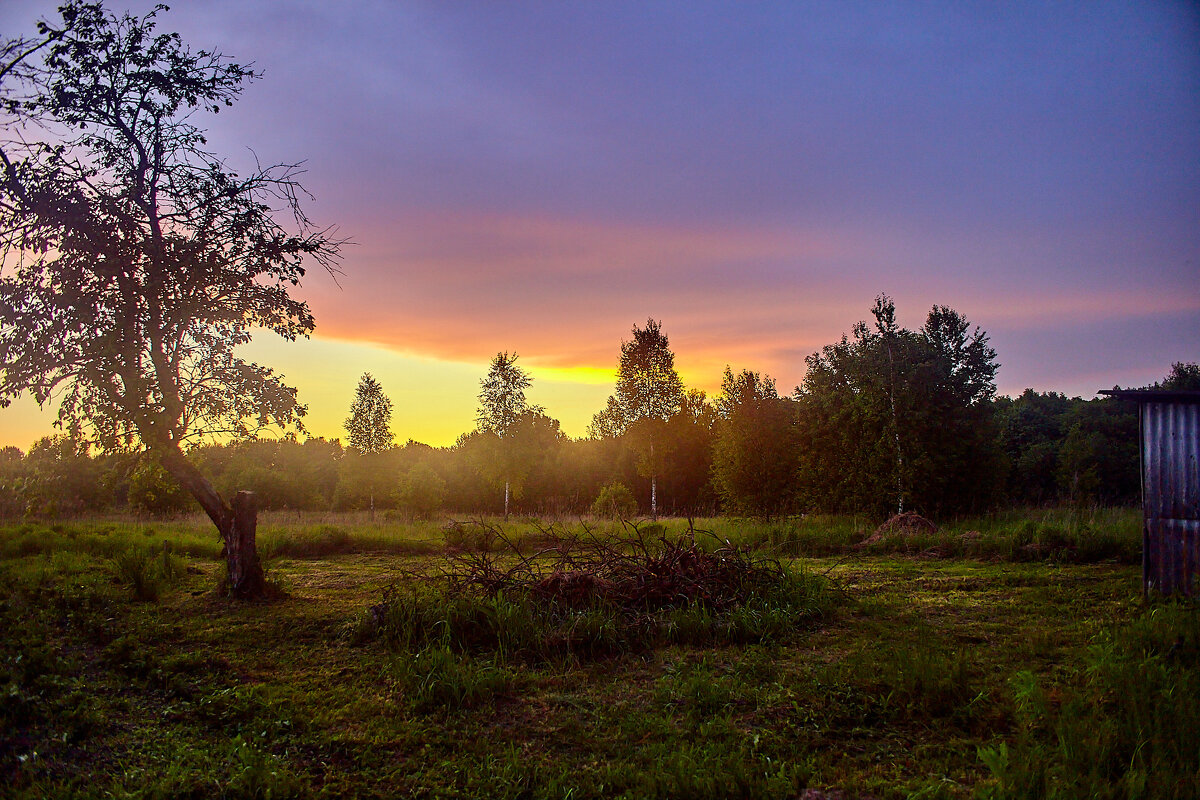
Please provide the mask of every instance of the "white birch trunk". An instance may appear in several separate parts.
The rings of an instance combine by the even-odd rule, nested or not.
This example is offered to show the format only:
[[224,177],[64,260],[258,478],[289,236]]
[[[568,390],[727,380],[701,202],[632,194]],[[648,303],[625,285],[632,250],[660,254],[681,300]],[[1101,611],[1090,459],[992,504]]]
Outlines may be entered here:
[[657,521],[657,504],[656,481],[656,475],[652,475],[652,489],[651,500],[652,520]]
[[897,469],[896,473],[898,514],[904,514],[903,462],[903,458],[895,400],[895,385],[894,362],[890,341],[885,333],[885,345],[888,358],[889,371],[888,380],[888,390],[890,411],[893,425],[893,433],[896,452]]

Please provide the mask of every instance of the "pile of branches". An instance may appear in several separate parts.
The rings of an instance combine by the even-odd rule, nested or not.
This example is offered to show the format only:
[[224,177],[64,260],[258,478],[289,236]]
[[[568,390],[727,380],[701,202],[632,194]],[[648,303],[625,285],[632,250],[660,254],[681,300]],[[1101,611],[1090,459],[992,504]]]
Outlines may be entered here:
[[701,604],[720,612],[741,604],[752,595],[768,593],[785,579],[785,570],[777,560],[760,556],[720,539],[707,548],[697,542],[697,534],[707,534],[693,529],[674,539],[661,534],[661,527],[625,523],[626,536],[600,538],[583,522],[578,532],[556,526],[538,527],[531,539],[547,546],[532,552],[506,535],[503,530],[484,521],[470,523],[480,529],[480,538],[493,543],[492,547],[451,552],[436,578],[451,594],[479,597],[524,594],[538,601],[576,610],[602,604],[633,614]]

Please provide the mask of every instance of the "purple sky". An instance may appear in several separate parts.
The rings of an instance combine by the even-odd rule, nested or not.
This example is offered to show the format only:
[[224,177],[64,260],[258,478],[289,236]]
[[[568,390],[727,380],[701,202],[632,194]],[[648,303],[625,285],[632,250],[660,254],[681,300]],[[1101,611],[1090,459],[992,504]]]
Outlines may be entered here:
[[[880,291],[895,296],[902,324],[917,327],[932,304],[951,305],[989,332],[998,354],[1000,391],[1015,394],[1027,386],[1089,396],[1099,387],[1142,384],[1164,376],[1173,360],[1200,361],[1200,11],[1187,2],[971,3],[730,3],[196,2],[162,15],[161,28],[260,67],[265,74],[232,110],[206,122],[214,148],[239,162],[251,146],[264,161],[307,160],[312,216],[351,237],[340,291],[320,275],[305,286],[323,337],[370,343],[413,357],[482,365],[498,350],[517,350],[531,367],[611,370],[631,325],[661,318],[687,383],[712,387],[725,363],[770,372],[788,390],[802,378],[804,356],[850,330]],[[6,0],[0,10],[0,33],[26,33],[55,3]],[[359,372],[374,368],[366,348]]]

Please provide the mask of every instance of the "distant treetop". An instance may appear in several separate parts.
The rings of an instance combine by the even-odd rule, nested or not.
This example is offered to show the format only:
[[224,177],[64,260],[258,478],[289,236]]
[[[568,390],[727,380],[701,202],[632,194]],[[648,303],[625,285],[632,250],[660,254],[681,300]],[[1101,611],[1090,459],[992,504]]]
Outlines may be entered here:
[[373,454],[381,452],[391,447],[393,443],[393,435],[390,429],[392,406],[390,399],[384,394],[381,386],[370,373],[364,373],[359,382],[349,416],[345,422],[349,445],[363,453]]

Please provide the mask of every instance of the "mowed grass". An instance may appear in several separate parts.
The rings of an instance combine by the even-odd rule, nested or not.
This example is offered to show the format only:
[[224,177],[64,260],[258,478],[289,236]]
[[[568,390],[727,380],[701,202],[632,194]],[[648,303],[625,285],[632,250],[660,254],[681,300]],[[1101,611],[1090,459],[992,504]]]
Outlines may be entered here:
[[[198,520],[169,523],[102,520],[0,527],[0,795],[7,797],[798,797],[810,789],[856,797],[1196,797],[1200,694],[1196,613],[1188,604],[1142,602],[1137,565],[1084,542],[1089,531],[1119,542],[1140,537],[1136,512],[1059,512],[964,522],[938,532],[943,542],[858,546],[874,528],[849,518],[779,522],[696,520],[691,528],[782,555],[792,571],[824,585],[819,613],[798,615],[795,629],[731,643],[719,637],[660,637],[647,647],[571,651],[536,658],[498,648],[462,651],[431,635],[411,645],[362,634],[382,600],[412,572],[446,564],[445,534],[439,525],[263,516],[260,533],[271,579],[289,593],[285,600],[237,604],[213,593],[222,571],[215,534]],[[535,549],[549,523],[513,520],[502,533]],[[972,557],[944,549],[969,530],[997,543]],[[688,521],[669,520],[651,534],[686,532]],[[617,535],[621,526],[594,523],[595,535]]]

